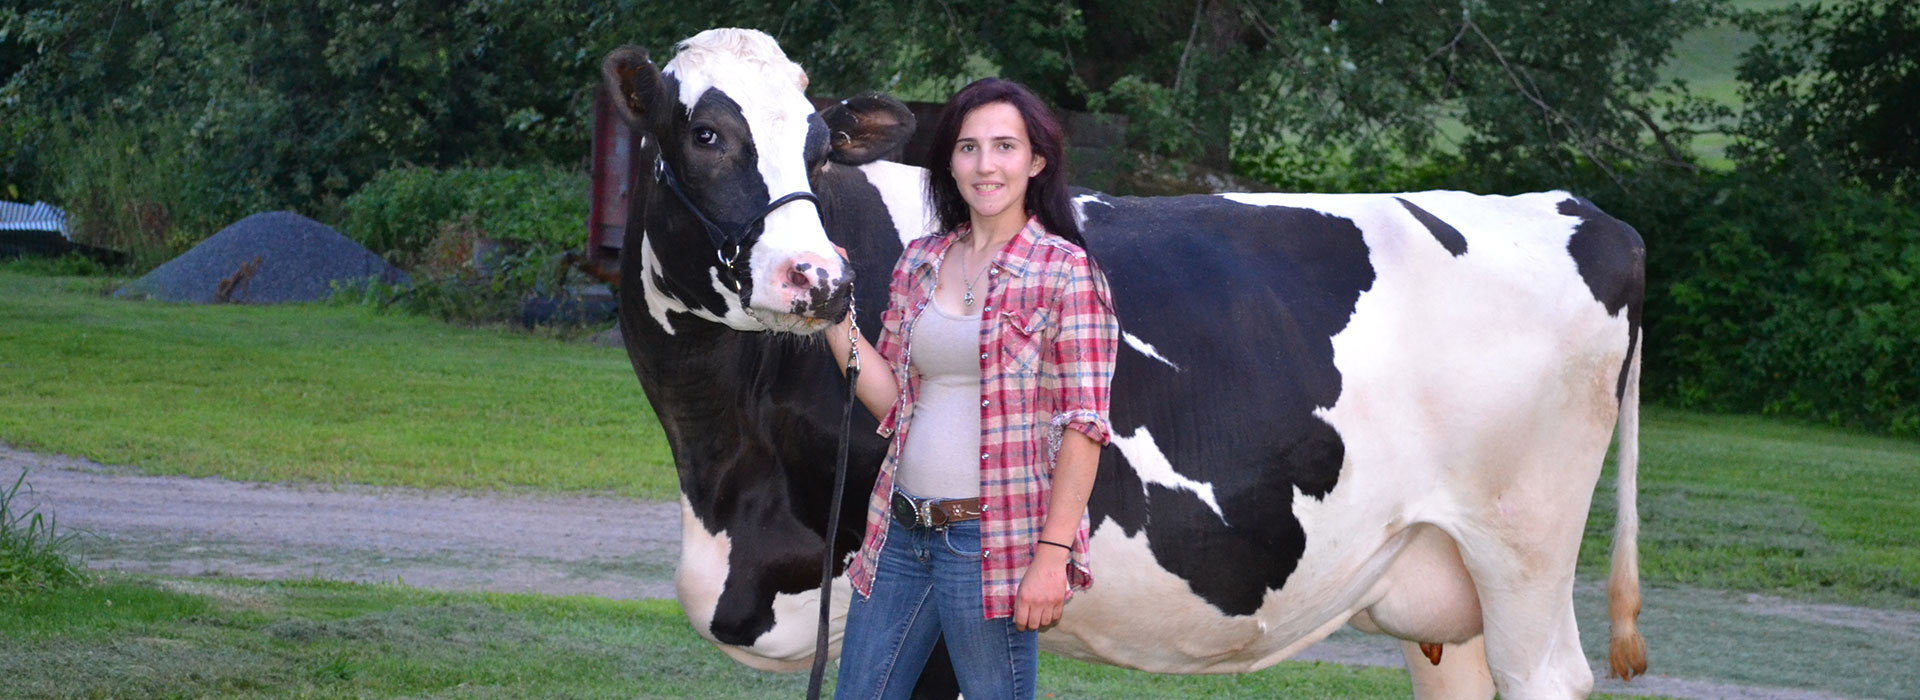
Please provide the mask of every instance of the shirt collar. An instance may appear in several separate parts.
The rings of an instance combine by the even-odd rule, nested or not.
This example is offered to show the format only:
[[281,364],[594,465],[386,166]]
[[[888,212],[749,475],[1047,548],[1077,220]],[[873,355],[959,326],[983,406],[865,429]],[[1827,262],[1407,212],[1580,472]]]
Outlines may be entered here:
[[[1002,250],[993,264],[1015,276],[1024,277],[1034,256],[1034,249],[1047,233],[1035,216],[1030,216],[1026,224]],[[954,243],[970,231],[971,223],[963,223],[950,234],[939,238],[928,251],[928,256],[918,265],[929,274],[941,262]]]

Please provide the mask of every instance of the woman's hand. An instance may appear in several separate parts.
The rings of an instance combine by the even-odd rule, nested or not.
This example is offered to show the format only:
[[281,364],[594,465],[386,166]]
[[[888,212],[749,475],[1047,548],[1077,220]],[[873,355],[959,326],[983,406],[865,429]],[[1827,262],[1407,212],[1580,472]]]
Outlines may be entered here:
[[1059,547],[1035,543],[1037,550],[1018,588],[1013,617],[1016,628],[1021,631],[1038,630],[1056,623],[1060,619],[1068,591],[1067,570],[1069,550]]

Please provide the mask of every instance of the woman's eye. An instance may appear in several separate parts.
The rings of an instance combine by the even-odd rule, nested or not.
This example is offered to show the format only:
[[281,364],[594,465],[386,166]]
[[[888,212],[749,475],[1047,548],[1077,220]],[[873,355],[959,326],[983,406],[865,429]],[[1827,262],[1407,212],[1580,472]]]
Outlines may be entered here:
[[974,146],[970,144],[967,144],[960,146],[960,151],[963,153],[970,153],[974,151]]
[[701,127],[694,130],[693,135],[697,143],[704,145],[712,145],[717,142],[718,135],[715,131],[709,128]]

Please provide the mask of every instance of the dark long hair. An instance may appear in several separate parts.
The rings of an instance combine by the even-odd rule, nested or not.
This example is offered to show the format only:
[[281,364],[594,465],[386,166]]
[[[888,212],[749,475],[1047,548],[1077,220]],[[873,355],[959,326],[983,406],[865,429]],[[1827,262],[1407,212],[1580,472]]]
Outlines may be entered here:
[[1022,116],[1033,153],[1045,159],[1044,169],[1029,182],[1024,201],[1025,208],[1048,230],[1085,250],[1087,246],[1071,207],[1066,175],[1066,151],[1062,127],[1052,112],[1028,89],[1017,83],[997,78],[985,78],[967,85],[950,98],[936,124],[925,162],[929,167],[927,196],[937,215],[941,233],[948,234],[970,219],[970,210],[959,190],[950,168],[953,150],[964,118],[975,109],[993,103],[1006,103],[1017,109]]

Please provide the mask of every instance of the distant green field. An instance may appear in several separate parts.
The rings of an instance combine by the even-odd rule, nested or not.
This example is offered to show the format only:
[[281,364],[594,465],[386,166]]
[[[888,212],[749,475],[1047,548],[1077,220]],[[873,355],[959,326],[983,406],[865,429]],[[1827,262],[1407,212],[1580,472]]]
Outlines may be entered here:
[[[1711,98],[1722,104],[1737,107],[1740,103],[1737,69],[1741,54],[1756,42],[1754,36],[1726,23],[1716,23],[1700,27],[1687,34],[1675,47],[1675,54],[1662,72],[1662,78],[1683,80],[1694,94]],[[1730,167],[1724,155],[1730,139],[1718,134],[1708,134],[1697,138],[1696,150],[1710,167]],[[1727,6],[1736,10],[1769,10],[1782,8],[1794,4],[1794,0],[1727,0]]]

